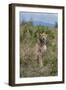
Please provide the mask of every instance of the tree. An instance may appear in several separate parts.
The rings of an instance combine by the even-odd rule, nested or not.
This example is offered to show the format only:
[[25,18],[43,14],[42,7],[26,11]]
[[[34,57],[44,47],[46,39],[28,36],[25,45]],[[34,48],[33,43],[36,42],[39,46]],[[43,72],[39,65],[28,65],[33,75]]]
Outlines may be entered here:
[[31,17],[29,21],[28,20],[28,25],[32,26],[33,25],[33,21]]
[[58,23],[56,22],[54,27],[57,28],[58,27]]

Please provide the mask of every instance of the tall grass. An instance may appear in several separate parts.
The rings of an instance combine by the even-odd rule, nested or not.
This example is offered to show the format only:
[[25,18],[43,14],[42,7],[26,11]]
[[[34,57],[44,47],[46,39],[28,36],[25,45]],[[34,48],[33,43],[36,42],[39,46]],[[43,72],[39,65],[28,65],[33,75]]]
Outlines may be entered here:
[[[20,27],[20,77],[31,77],[46,76],[53,76],[57,75],[57,71],[58,73],[57,69],[58,65],[57,52],[57,28],[53,27],[55,28],[44,26],[39,26],[41,25],[37,26],[33,26],[32,23],[26,22],[28,23],[21,24]],[[44,55],[43,62],[43,68],[40,68],[37,62],[37,60],[35,60],[34,51],[35,44],[37,43],[37,38],[39,33],[40,33],[42,32],[46,33],[48,37],[47,48],[48,48],[46,54]]]

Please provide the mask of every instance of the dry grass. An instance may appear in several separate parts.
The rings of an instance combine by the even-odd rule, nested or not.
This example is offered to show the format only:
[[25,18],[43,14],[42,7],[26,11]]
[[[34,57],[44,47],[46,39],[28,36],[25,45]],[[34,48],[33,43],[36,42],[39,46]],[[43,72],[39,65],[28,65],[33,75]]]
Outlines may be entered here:
[[[37,27],[39,26],[35,26],[24,24],[26,25],[21,25],[20,28],[20,77],[33,77],[48,76],[53,76],[57,75],[57,29],[55,28],[50,28],[41,26]],[[48,41],[47,46],[48,48],[46,53],[43,58],[43,66],[44,67],[40,68],[38,63],[35,57],[35,45],[37,41],[37,33],[38,33],[41,32],[46,32],[48,36]]]

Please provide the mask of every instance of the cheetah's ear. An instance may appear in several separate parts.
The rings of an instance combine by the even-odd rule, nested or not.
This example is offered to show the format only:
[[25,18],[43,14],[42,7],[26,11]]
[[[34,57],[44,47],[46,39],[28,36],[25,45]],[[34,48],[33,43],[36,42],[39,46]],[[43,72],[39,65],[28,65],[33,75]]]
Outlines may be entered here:
[[46,37],[48,36],[47,33],[45,33]]
[[48,36],[46,33],[46,38]]
[[39,36],[42,36],[42,33],[39,33]]

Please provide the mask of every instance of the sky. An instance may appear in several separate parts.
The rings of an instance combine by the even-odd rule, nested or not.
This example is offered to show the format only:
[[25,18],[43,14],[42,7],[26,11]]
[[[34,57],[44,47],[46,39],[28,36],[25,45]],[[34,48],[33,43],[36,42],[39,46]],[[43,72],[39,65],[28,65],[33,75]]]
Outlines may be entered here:
[[47,23],[54,24],[57,22],[58,22],[58,14],[56,13],[43,13],[31,12],[20,12],[20,22],[22,22],[22,20],[26,21],[30,21],[32,18],[32,21],[36,22],[34,21]]

